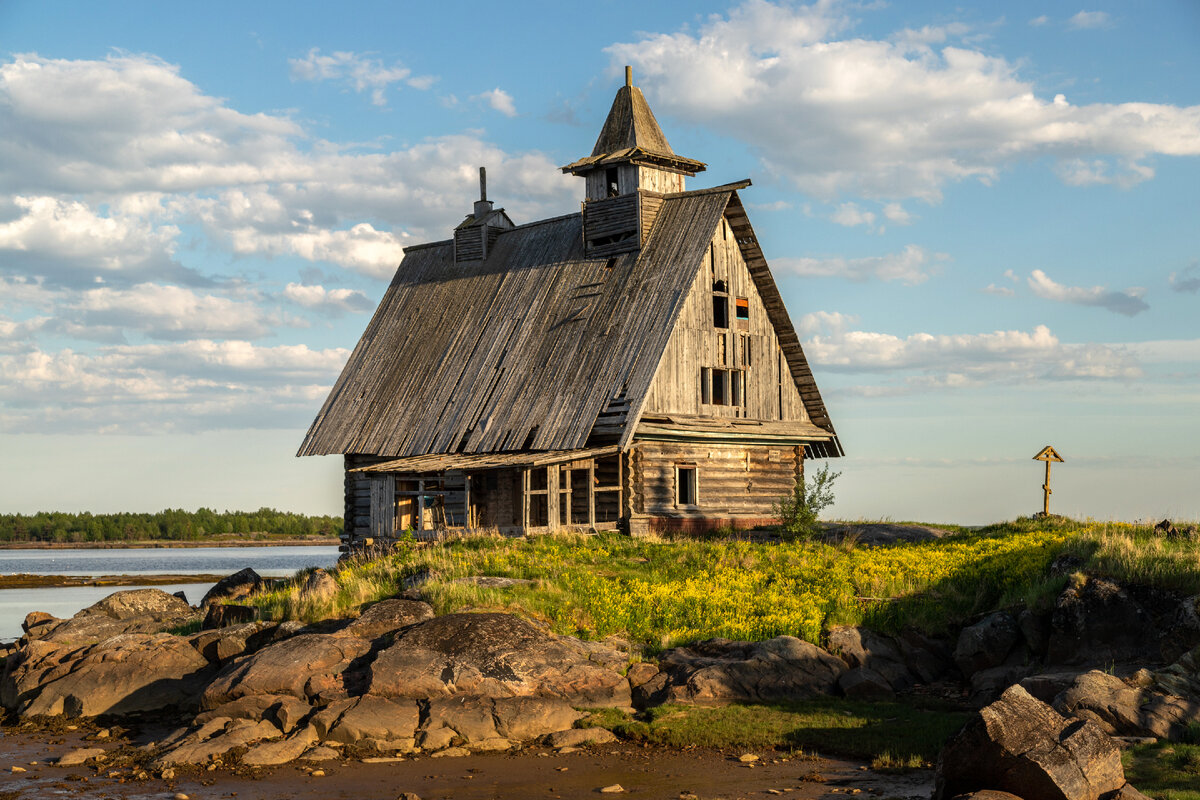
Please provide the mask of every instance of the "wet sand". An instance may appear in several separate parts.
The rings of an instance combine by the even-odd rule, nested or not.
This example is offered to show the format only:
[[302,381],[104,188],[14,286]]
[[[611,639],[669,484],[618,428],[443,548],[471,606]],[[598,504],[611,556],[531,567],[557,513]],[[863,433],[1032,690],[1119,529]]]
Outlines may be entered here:
[[[352,800],[392,800],[409,791],[424,799],[478,800],[623,796],[660,800],[735,798],[817,798],[851,796],[890,798],[929,798],[933,775],[925,770],[897,776],[874,773],[858,762],[760,752],[760,761],[752,767],[738,761],[739,754],[705,749],[682,751],[623,743],[566,754],[535,747],[513,754],[484,754],[453,758],[413,757],[385,764],[341,760],[258,769],[181,769],[177,778],[167,781],[154,776],[138,781],[135,767],[59,767],[50,762],[79,747],[116,747],[121,741],[85,741],[82,732],[52,733],[18,733],[7,727],[0,735],[0,796],[6,800],[37,800],[50,797],[81,797],[162,800],[182,792],[192,798],[235,798],[239,800],[313,800],[329,798]],[[624,793],[602,796],[600,788],[620,783]],[[13,766],[26,770],[14,774]]]

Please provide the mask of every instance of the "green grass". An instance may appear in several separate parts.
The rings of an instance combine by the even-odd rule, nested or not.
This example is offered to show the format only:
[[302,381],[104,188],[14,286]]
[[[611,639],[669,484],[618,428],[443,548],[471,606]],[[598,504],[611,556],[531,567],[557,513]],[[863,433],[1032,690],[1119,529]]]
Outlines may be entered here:
[[1200,745],[1160,743],[1138,745],[1123,753],[1123,761],[1127,780],[1142,792],[1158,800],[1200,800]]
[[[1200,594],[1200,542],[1161,540],[1148,527],[1054,519],[1037,521],[1025,518],[979,530],[962,530],[937,541],[876,547],[857,546],[854,542],[754,542],[745,540],[633,539],[616,534],[539,536],[521,540],[486,535],[452,538],[430,545],[407,544],[385,558],[345,564],[333,572],[339,590],[331,597],[305,597],[297,590],[304,577],[252,599],[266,618],[313,621],[355,616],[364,605],[397,594],[415,581],[438,614],[476,610],[503,610],[543,622],[556,632],[595,639],[618,634],[651,654],[664,648],[717,636],[740,640],[761,640],[786,633],[819,644],[825,631],[837,624],[861,624],[888,633],[911,627],[931,633],[945,633],[978,613],[1019,604],[1046,608],[1061,591],[1068,578],[1048,575],[1048,566],[1064,552],[1082,559],[1083,571],[1120,580]],[[523,578],[533,583],[507,588],[488,588],[454,581],[474,574]]]
[[671,705],[658,706],[633,717],[611,709],[599,709],[582,722],[585,727],[606,727],[622,738],[680,748],[692,746],[750,750],[810,750],[875,761],[884,769],[912,769],[932,764],[945,740],[963,726],[967,716],[965,712],[921,708],[899,703],[871,703],[855,701],[819,699],[784,703],[706,707]]

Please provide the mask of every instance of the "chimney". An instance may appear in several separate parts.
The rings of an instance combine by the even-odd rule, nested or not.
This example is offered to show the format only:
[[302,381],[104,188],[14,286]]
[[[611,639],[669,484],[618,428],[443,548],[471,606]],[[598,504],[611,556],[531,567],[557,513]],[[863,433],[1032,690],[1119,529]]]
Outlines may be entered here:
[[481,166],[479,169],[480,181],[480,199],[474,203],[474,215],[475,219],[481,219],[490,214],[493,208],[493,203],[487,200],[486,179],[486,168]]

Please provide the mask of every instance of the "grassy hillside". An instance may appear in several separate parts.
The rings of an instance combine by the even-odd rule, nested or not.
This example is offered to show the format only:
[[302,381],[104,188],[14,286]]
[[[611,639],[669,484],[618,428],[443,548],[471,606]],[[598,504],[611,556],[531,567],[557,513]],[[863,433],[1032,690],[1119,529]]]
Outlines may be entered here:
[[[1049,565],[1064,554],[1079,558],[1078,570],[1128,581],[1200,594],[1200,543],[1189,540],[1166,541],[1148,528],[1125,524],[1023,519],[925,542],[868,547],[853,542],[774,542],[631,539],[617,534],[539,536],[527,540],[477,535],[429,545],[410,544],[381,559],[344,565],[333,574],[340,588],[333,598],[302,598],[294,583],[255,599],[268,617],[313,620],[354,615],[362,605],[397,593],[418,580],[438,613],[466,610],[502,610],[545,621],[556,631],[594,639],[618,634],[650,651],[716,636],[755,641],[787,633],[820,644],[823,631],[837,624],[862,624],[885,632],[912,626],[930,633],[942,632],[982,612],[1022,602],[1032,606],[1052,602],[1070,577],[1050,574]],[[531,581],[507,588],[487,588],[457,579],[487,575]]]

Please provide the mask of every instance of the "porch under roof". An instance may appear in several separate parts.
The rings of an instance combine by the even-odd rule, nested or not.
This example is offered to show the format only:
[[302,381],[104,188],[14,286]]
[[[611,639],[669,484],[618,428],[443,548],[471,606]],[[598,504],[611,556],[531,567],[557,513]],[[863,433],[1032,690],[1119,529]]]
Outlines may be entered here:
[[544,466],[601,457],[617,453],[621,448],[617,445],[579,449],[467,454],[455,453],[411,456],[392,460],[373,465],[355,468],[350,472],[425,473],[451,470],[468,471],[494,469],[519,466],[530,467]]

